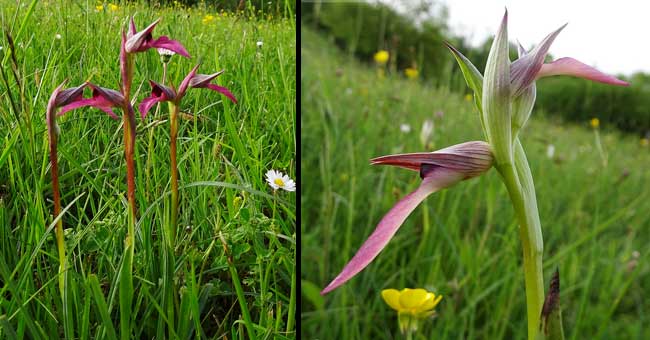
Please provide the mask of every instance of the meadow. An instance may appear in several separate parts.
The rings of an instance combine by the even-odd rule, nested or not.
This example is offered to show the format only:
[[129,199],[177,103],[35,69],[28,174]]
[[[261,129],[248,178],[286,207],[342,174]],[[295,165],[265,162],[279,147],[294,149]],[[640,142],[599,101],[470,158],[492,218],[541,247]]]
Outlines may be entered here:
[[[462,142],[483,139],[478,114],[466,92],[451,92],[448,86],[434,86],[396,74],[380,77],[372,64],[362,63],[335,47],[332,40],[304,25],[301,29],[301,172],[302,176],[301,205],[301,333],[305,339],[400,339],[396,312],[388,307],[380,296],[381,289],[424,288],[443,296],[434,318],[422,323],[417,339],[521,339],[526,337],[526,308],[518,226],[506,189],[495,170],[430,196],[410,216],[389,244],[365,270],[338,289],[322,297],[319,292],[336,276],[391,207],[420,184],[420,178],[402,168],[370,166],[370,158],[395,153],[431,151]],[[534,178],[544,238],[544,270],[546,286],[554,270],[559,269],[561,284],[560,298],[566,339],[645,339],[650,337],[650,303],[646,297],[650,290],[650,235],[650,192],[647,188],[650,181],[650,147],[635,135],[621,133],[606,124],[591,125],[589,120],[576,124],[549,117],[535,109],[522,137]],[[419,133],[425,120],[434,121],[434,134],[422,142]]]
[[[0,339],[70,339],[157,338],[208,339],[295,338],[296,288],[296,193],[273,190],[263,178],[268,170],[277,169],[296,179],[296,26],[288,1],[283,3],[289,13],[282,18],[247,7],[236,14],[201,5],[189,9],[177,3],[166,7],[145,2],[99,3],[92,1],[0,1],[0,16],[3,30],[0,53],[2,80],[0,84]],[[133,269],[133,301],[130,319],[122,320],[118,306],[120,274],[125,246],[127,206],[122,123],[93,108],[76,109],[58,118],[58,169],[63,209],[62,214],[69,267],[66,300],[59,294],[58,256],[54,231],[57,216],[52,216],[52,190],[45,111],[51,92],[66,78],[70,87],[87,81],[118,90],[120,83],[119,53],[121,31],[126,29],[132,15],[139,29],[162,17],[153,35],[167,35],[185,45],[192,59],[171,56],[166,79],[177,85],[194,65],[201,62],[200,74],[225,70],[216,83],[229,88],[238,100],[236,105],[217,93],[199,89],[189,91],[182,104],[178,136],[180,206],[172,264],[163,263],[169,257],[163,244],[163,229],[168,225],[170,212],[170,158],[168,113],[166,104],[154,108],[144,120],[137,115],[135,162],[137,215]],[[163,71],[160,55],[153,49],[137,55],[132,98],[137,103],[150,94],[149,79],[161,82]],[[173,304],[163,308],[167,294],[173,297]]]

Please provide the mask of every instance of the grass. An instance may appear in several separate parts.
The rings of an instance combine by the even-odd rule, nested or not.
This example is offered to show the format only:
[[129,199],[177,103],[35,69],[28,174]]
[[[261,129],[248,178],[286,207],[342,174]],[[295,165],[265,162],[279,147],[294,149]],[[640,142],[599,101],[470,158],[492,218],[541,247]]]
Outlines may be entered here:
[[[391,167],[371,167],[368,159],[392,153],[433,150],[466,141],[483,139],[479,119],[464,93],[454,93],[448,86],[432,87],[396,74],[380,79],[374,69],[349,58],[324,37],[303,26],[301,42],[302,167],[301,228],[302,335],[306,338],[335,339],[398,339],[397,315],[380,299],[381,289],[422,287],[443,295],[436,318],[423,324],[417,338],[466,339],[520,339],[526,337],[526,316],[521,249],[513,208],[496,170],[430,196],[407,220],[395,237],[373,263],[348,283],[322,298],[318,293],[341,270],[383,216],[398,200],[419,185],[419,178],[411,172]],[[640,145],[638,138],[613,131],[602,123],[597,135],[587,121],[579,126],[548,118],[536,110],[521,135],[535,181],[545,243],[544,262],[546,286],[554,270],[559,267],[564,324],[566,339],[641,339],[650,337],[650,303],[644,298],[650,291],[650,237],[647,231],[650,226],[650,191],[646,190],[649,182],[650,149]],[[435,129],[428,148],[420,143],[419,130],[426,119],[434,119]],[[412,132],[400,132],[400,124],[410,124]],[[547,155],[552,144],[555,154]]]
[[[295,177],[296,136],[295,21],[251,12],[218,14],[208,8],[151,8],[144,3],[120,4],[118,9],[97,11],[95,1],[1,1],[0,12],[2,24],[12,37],[16,60],[12,58],[8,37],[0,38],[2,67],[8,81],[0,83],[0,338],[17,339],[163,338],[204,339],[295,338],[295,240],[296,230],[295,195],[285,192],[274,193],[264,180],[265,171],[276,168]],[[172,257],[166,252],[162,235],[170,216],[169,130],[167,104],[138,121],[136,147],[136,199],[138,207],[133,271],[134,299],[126,335],[120,317],[118,295],[127,221],[126,184],[121,124],[97,109],[74,110],[59,119],[59,169],[63,211],[62,215],[69,266],[66,297],[62,300],[58,287],[58,254],[53,230],[56,223],[52,208],[45,110],[51,91],[67,77],[74,86],[86,80],[117,90],[120,80],[118,61],[121,30],[127,27],[128,15],[134,15],[139,29],[162,16],[153,36],[167,35],[182,42],[193,57],[190,61],[174,55],[169,65],[168,80],[177,85],[194,64],[201,61],[200,74],[226,70],[217,83],[230,88],[240,102],[237,106],[208,90],[190,90],[183,102],[179,131],[178,156],[180,184],[179,228]],[[143,99],[149,90],[148,79],[162,80],[162,67],[158,53],[151,51],[137,55],[133,98]],[[169,292],[174,296],[174,314],[164,309],[164,300]],[[202,23],[206,13],[215,15],[211,22]]]

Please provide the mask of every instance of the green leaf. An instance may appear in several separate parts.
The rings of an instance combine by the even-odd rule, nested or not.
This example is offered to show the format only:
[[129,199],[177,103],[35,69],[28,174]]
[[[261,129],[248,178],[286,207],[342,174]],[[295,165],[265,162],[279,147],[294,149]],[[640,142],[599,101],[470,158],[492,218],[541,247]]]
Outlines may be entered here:
[[18,338],[16,333],[12,326],[9,323],[5,315],[1,315],[3,316],[0,316],[0,328],[2,331],[1,333],[0,331],[0,335],[6,336],[7,339],[13,340],[17,340]]
[[126,247],[124,253],[124,257],[120,267],[119,290],[120,322],[120,331],[122,340],[127,340],[130,338],[131,326],[130,326],[132,302],[133,296],[133,277],[132,273],[133,253],[133,246],[134,239]]
[[102,323],[108,334],[108,339],[117,339],[116,333],[108,311],[107,305],[100,287],[100,285],[96,275],[90,274],[88,277],[88,289],[91,289],[94,298],[97,306],[97,309],[101,317]]
[[466,58],[463,54],[450,44],[447,42],[443,42],[447,47],[451,51],[460,67],[465,80],[468,86],[473,90],[475,94],[478,98],[482,98],[483,88],[483,76],[467,57]]
[[320,288],[315,284],[309,281],[303,279],[301,282],[301,291],[303,296],[319,310],[324,309],[324,297],[320,293]]

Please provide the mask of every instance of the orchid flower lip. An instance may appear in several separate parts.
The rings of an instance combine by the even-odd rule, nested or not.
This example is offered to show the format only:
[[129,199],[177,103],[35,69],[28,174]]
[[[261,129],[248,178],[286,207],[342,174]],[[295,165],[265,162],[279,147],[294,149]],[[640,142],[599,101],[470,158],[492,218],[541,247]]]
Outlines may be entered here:
[[480,141],[474,141],[454,145],[434,152],[391,155],[371,159],[372,164],[383,164],[397,166],[420,172],[422,181],[419,187],[396,203],[382,219],[372,233],[340,273],[320,294],[325,294],[345,283],[369,265],[387,245],[397,231],[419,204],[431,194],[437,191],[451,186],[463,180],[477,176],[489,170],[493,164],[493,158],[491,148],[487,143]]

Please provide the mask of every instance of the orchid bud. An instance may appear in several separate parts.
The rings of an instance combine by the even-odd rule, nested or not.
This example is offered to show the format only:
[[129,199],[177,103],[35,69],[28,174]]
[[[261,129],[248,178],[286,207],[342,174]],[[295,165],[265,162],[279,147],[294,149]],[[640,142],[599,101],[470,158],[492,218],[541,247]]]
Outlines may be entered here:
[[545,65],[544,60],[552,43],[566,25],[562,26],[550,34],[528,54],[519,45],[519,58],[511,63],[508,57],[507,10],[490,51],[484,77],[470,61],[449,43],[444,42],[453,54],[469,87],[474,91],[474,101],[480,115],[482,125],[486,136],[493,149],[496,164],[513,164],[513,143],[519,131],[526,123],[532,111],[536,97],[536,80],[543,77],[557,75],[566,75],[575,76],[611,85],[627,86],[628,83],[601,72],[592,67],[571,58],[562,58]]
[[487,61],[483,85],[482,105],[483,109],[483,120],[488,140],[493,149],[496,164],[513,164],[511,120],[511,97],[510,72],[509,47],[507,29],[507,10],[503,18],[498,32],[493,42]]

